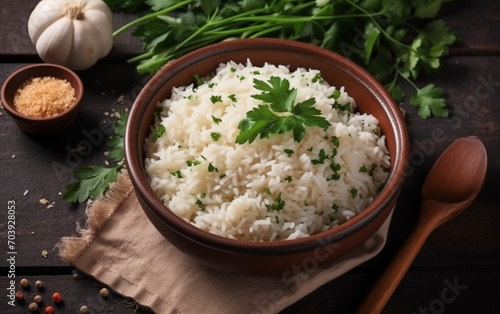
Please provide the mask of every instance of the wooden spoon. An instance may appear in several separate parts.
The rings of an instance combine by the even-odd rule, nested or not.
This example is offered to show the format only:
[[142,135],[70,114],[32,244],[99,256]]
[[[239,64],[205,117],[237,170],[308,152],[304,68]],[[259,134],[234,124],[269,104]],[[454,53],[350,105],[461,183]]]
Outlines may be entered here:
[[427,238],[433,230],[457,215],[471,204],[481,189],[485,180],[487,165],[487,157],[486,150],[482,142],[476,137],[464,137],[458,139],[447,148],[439,158],[429,173],[423,185],[420,214],[415,228],[406,242],[385,271],[378,280],[356,312],[360,314],[380,313],[402,279]]

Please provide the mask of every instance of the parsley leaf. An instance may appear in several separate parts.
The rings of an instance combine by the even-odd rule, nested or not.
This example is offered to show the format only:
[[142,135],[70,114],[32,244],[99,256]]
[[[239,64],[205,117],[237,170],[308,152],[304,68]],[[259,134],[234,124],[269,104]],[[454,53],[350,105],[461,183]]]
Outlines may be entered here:
[[160,124],[156,129],[153,135],[153,141],[155,142],[159,139],[165,134],[166,130],[167,129],[163,126],[165,125]]
[[257,95],[252,95],[251,97],[262,101],[270,104],[272,109],[276,112],[289,112],[293,109],[297,93],[297,89],[290,89],[290,83],[287,79],[283,79],[274,76],[269,79],[269,84],[261,80],[254,79],[253,83],[255,88],[264,92]]
[[285,201],[283,201],[281,197],[281,192],[271,205],[267,205],[268,211],[276,211],[278,212],[282,210],[285,206]]
[[107,144],[111,149],[109,152],[108,157],[117,162],[120,162],[124,157],[124,139],[126,122],[128,118],[128,112],[120,111],[119,114],[119,119],[114,122],[113,127],[114,131],[114,135],[108,140]]
[[175,176],[180,179],[184,178],[183,177],[183,176],[180,170],[178,170],[170,172],[171,175]]
[[[315,99],[311,98],[302,102],[295,104],[297,92],[296,88],[290,89],[290,82],[286,79],[282,79],[274,76],[269,79],[268,83],[254,78],[254,87],[264,92],[260,94],[252,95],[253,98],[264,101],[267,104],[262,104],[248,112],[245,119],[241,120],[238,125],[240,132],[236,139],[236,143],[241,144],[247,142],[252,143],[257,137],[266,138],[274,134],[281,134],[291,130],[295,141],[300,142],[305,135],[306,130],[304,126],[318,126],[325,129],[329,127],[330,123],[322,116],[320,111],[314,107]],[[274,112],[283,113],[288,113],[285,115],[278,115]]]
[[213,116],[211,116],[214,122],[214,123],[218,124],[223,120],[221,119],[216,117],[212,115]]
[[444,97],[444,93],[442,89],[437,87],[436,88],[434,84],[430,84],[421,89],[418,89],[416,94],[410,98],[410,104],[418,108],[418,113],[421,118],[426,119],[432,115],[439,117],[447,117],[448,113]]
[[293,150],[289,149],[284,149],[283,151],[286,153],[289,158],[294,152]]
[[324,164],[325,162],[329,157],[325,152],[325,150],[321,148],[319,154],[318,159],[312,159],[311,162],[314,165],[320,164]]
[[106,191],[110,183],[116,181],[120,167],[122,166],[118,166],[110,168],[99,166],[89,166],[85,167],[82,167],[76,170],[74,174],[79,180],[71,183],[66,186],[62,197],[64,201],[82,203],[90,199],[94,199],[105,191]]
[[221,136],[221,133],[217,132],[211,132],[211,134],[210,135],[213,141],[218,141]]
[[212,95],[210,99],[213,104],[214,104],[218,102],[222,102],[222,97],[219,95]]
[[124,161],[124,135],[126,123],[129,114],[124,111],[119,111],[119,118],[113,123],[114,134],[107,144],[112,148],[107,156],[118,163],[112,167],[96,166],[98,165],[80,167],[74,171],[74,175],[78,180],[72,182],[66,185],[62,197],[63,200],[68,202],[83,203],[90,199],[94,199],[99,196],[105,193],[109,187],[110,183],[116,181],[120,170],[125,166]]

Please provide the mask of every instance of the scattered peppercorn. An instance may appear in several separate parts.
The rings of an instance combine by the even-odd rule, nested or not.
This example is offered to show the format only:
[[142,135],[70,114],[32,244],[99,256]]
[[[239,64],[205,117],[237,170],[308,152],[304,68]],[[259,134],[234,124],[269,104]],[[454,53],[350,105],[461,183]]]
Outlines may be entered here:
[[29,282],[28,279],[24,278],[20,280],[20,285],[24,288],[28,287],[29,286]]
[[81,305],[80,312],[81,313],[87,313],[88,311],[88,306],[84,305],[82,307]]
[[53,314],[54,312],[54,308],[51,306],[47,306],[44,311],[45,314]]
[[34,298],[34,302],[38,303],[42,302],[42,296],[40,295],[35,295]]
[[24,299],[24,293],[21,291],[16,291],[15,296],[15,300],[18,301],[23,301]]
[[37,303],[33,303],[35,302],[31,303],[30,303],[28,308],[29,308],[30,311],[34,312],[38,310],[38,306]]
[[102,288],[100,291],[100,295],[105,298],[109,296],[109,290],[106,288]]
[[35,283],[35,286],[38,288],[42,288],[43,286],[43,282],[41,280],[37,280]]
[[52,298],[53,302],[58,303],[62,302],[62,296],[60,292],[54,292],[52,296]]

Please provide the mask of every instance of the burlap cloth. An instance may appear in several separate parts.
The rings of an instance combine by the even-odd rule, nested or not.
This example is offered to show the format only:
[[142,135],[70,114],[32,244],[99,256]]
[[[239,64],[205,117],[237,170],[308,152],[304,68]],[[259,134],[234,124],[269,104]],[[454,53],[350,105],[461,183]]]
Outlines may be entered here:
[[140,207],[127,173],[124,172],[106,195],[87,207],[87,225],[83,228],[78,228],[79,235],[62,238],[58,246],[63,259],[81,271],[92,276],[121,295],[131,298],[140,305],[147,306],[157,313],[276,313],[297,301],[321,286],[375,256],[384,247],[391,216],[376,233],[360,247],[328,267],[310,270],[306,273],[296,275],[298,280],[284,280],[280,277],[250,277],[232,274],[208,268],[184,255],[163,238],[151,224]]

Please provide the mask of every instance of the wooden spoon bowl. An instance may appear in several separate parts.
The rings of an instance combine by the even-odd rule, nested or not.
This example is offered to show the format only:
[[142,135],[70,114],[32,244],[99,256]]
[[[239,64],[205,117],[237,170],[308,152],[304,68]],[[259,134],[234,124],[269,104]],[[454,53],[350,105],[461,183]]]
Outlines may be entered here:
[[361,314],[372,313],[380,313],[402,279],[427,238],[433,230],[462,212],[471,204],[480,191],[485,181],[487,166],[487,154],[483,143],[476,137],[465,137],[458,139],[449,146],[438,159],[425,180],[422,191],[421,211],[415,228],[406,242],[374,286],[359,308],[357,313]]

